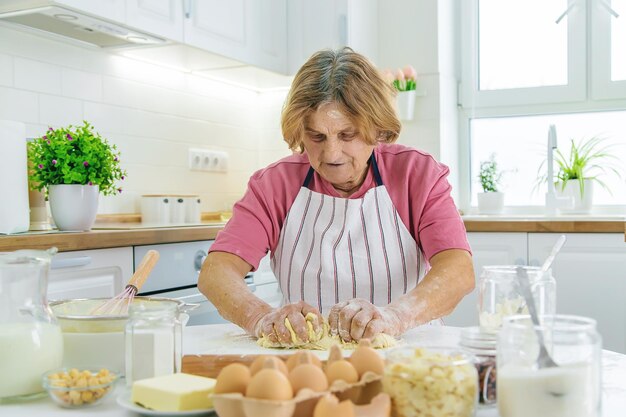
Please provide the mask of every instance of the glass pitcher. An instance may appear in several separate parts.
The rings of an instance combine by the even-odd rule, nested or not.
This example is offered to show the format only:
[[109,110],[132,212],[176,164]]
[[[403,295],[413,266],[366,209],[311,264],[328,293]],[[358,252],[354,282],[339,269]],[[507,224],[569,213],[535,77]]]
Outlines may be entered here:
[[12,401],[36,397],[43,392],[42,383],[42,374],[61,366],[63,357],[63,342],[61,330],[48,305],[46,296],[50,261],[58,249],[52,248],[46,251],[24,250],[0,254],[0,402]]

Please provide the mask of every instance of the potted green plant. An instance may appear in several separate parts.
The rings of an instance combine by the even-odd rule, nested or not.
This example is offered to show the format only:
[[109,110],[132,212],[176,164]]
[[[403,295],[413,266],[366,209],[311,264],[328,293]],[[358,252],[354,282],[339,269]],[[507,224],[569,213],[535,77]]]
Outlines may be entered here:
[[504,193],[499,191],[499,188],[502,177],[502,173],[499,169],[497,162],[495,159],[495,154],[491,154],[489,159],[480,162],[480,166],[478,178],[480,182],[483,192],[477,194],[478,202],[478,211],[482,214],[497,214],[503,212],[504,202]]
[[59,230],[83,231],[90,230],[96,218],[99,194],[110,195],[121,193],[122,189],[116,185],[116,181],[125,179],[126,173],[120,166],[120,154],[115,145],[111,145],[94,130],[92,125],[85,121],[82,126],[71,126],[55,129],[50,127],[45,134],[28,143],[28,157],[30,164],[29,178],[33,188],[41,191],[45,188],[50,204],[52,216]]
[[393,72],[390,70],[385,70],[384,73],[385,78],[391,83],[397,92],[396,101],[397,105],[398,115],[401,120],[412,120],[414,113],[416,94],[416,85],[417,74],[415,69],[410,64],[401,69],[399,68]]
[[[573,201],[573,208],[562,208],[561,211],[572,213],[590,213],[593,203],[594,183],[598,183],[610,192],[606,185],[599,177],[608,173],[613,173],[621,178],[620,170],[615,163],[619,161],[617,157],[610,153],[610,145],[606,145],[606,138],[597,136],[581,140],[577,142],[570,138],[569,154],[565,154],[558,149],[555,152],[555,161],[558,166],[557,179],[555,183],[557,193],[562,197],[570,197]],[[542,183],[547,179],[545,175],[541,179]]]

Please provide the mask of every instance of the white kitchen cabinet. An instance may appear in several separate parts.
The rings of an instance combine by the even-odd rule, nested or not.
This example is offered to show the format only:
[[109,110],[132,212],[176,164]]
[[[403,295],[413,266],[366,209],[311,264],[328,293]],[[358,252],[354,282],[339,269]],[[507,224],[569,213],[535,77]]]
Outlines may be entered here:
[[183,42],[183,4],[181,0],[126,0],[126,22],[130,27],[138,29],[179,42]]
[[378,45],[378,25],[377,21],[378,7],[378,0],[320,0],[316,1],[300,0],[289,0],[288,5],[288,37],[289,73],[294,74],[307,59],[316,51],[329,48],[334,49],[344,46],[349,46],[376,62]]
[[82,11],[92,15],[105,18],[114,22],[122,23],[126,23],[126,0],[99,0],[95,1],[79,0],[53,0],[57,3],[68,6],[74,9]]
[[527,263],[528,253],[527,233],[482,233],[474,232],[467,234],[472,251],[473,257],[476,285],[474,290],[464,298],[457,306],[451,315],[444,318],[445,325],[455,326],[473,326],[478,325],[478,312],[477,307],[480,275],[483,266],[490,265],[509,265],[516,264],[521,265]]
[[[626,244],[623,233],[569,233],[565,244],[552,265],[553,274],[557,282],[557,312],[561,314],[569,314],[585,316],[597,320],[598,329],[603,339],[603,348],[626,354]],[[560,234],[533,233],[529,235],[529,259],[532,264],[541,264],[547,257]]]
[[253,65],[274,71],[284,73],[287,65],[287,5],[286,0],[231,0],[227,2],[220,0],[192,0],[186,17],[184,21],[184,43]]
[[133,272],[133,251],[131,247],[66,252],[58,253],[53,259],[51,265],[47,292],[49,300],[63,300],[61,299],[112,297],[120,293]]

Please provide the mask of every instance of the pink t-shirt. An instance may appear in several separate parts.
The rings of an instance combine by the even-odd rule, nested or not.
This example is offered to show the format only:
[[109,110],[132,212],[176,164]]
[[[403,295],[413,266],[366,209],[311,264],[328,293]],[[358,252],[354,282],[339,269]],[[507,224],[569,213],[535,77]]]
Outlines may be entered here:
[[[446,178],[449,172],[448,166],[438,163],[430,154],[398,144],[379,144],[374,151],[383,183],[400,217],[428,260],[437,253],[449,249],[462,249],[470,251],[463,222],[450,195],[451,187]],[[220,251],[235,254],[250,264],[255,271],[261,259],[277,246],[284,220],[300,189],[310,167],[307,154],[300,154],[286,157],[253,174],[244,197],[234,205],[232,217],[210,248],[210,252]],[[332,185],[315,173],[309,185],[310,190],[332,196],[341,197]],[[376,186],[371,166],[362,186],[348,198],[362,198],[366,191]]]

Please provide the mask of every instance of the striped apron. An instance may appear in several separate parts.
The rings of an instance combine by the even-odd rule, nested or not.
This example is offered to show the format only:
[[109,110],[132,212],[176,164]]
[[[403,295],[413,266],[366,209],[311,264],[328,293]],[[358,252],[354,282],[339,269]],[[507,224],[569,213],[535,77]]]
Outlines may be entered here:
[[302,300],[319,309],[322,314],[328,313],[333,305],[354,298],[362,298],[378,306],[384,306],[414,288],[425,274],[426,266],[423,255],[416,242],[400,218],[382,181],[373,152],[370,161],[377,186],[369,190],[359,199],[350,199],[330,196],[312,191],[307,187],[315,172],[311,167],[297,196],[285,219],[276,249],[272,255],[271,266],[280,286],[283,296],[283,304],[293,303]]

